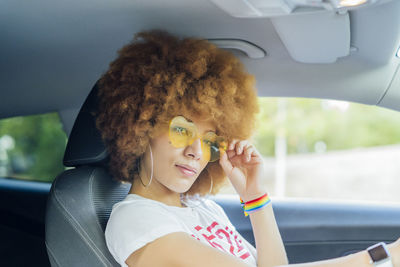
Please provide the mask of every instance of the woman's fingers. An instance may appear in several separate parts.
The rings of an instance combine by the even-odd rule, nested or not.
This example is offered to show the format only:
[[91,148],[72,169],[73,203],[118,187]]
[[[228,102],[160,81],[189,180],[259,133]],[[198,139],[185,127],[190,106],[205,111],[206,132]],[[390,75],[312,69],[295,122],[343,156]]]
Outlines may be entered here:
[[258,153],[254,146],[247,140],[239,140],[235,139],[230,142],[228,147],[227,154],[228,159],[231,159],[236,156],[242,156],[241,158],[244,162],[248,162],[251,160],[253,156],[257,156],[259,154]]
[[241,140],[233,139],[229,144],[227,151],[228,150],[233,150],[239,155],[243,152],[243,148],[249,143],[247,140]]
[[251,157],[254,152],[255,152],[255,148],[251,145],[249,145],[245,147],[244,154],[246,161],[247,162],[251,160]]
[[233,150],[234,149],[237,142],[239,142],[239,140],[235,139],[233,139],[230,143],[228,147],[228,150]]
[[244,148],[248,143],[248,141],[247,140],[243,140],[239,142],[236,145],[236,154],[240,155],[241,154],[242,154]]

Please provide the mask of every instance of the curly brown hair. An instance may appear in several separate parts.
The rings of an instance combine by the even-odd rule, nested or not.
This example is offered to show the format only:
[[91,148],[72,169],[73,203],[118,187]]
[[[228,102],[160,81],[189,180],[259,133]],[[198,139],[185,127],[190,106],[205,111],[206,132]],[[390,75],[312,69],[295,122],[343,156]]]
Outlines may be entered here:
[[[111,63],[107,72],[103,74],[98,83],[99,103],[96,124],[101,133],[110,155],[109,170],[113,177],[120,181],[133,183],[133,179],[138,179],[138,164],[151,139],[166,130],[170,119],[177,115],[185,115],[208,119],[215,123],[217,134],[223,136],[229,141],[233,139],[248,139],[254,130],[258,103],[254,85],[255,81],[254,76],[247,73],[242,63],[231,53],[217,47],[206,40],[197,38],[186,38],[180,39],[162,30],[153,30],[137,33],[131,42],[118,51],[119,56]],[[224,172],[217,161],[208,163],[205,171],[201,173],[186,195],[198,194],[203,195],[209,191],[211,174],[213,182],[212,194],[216,194],[227,181]]]

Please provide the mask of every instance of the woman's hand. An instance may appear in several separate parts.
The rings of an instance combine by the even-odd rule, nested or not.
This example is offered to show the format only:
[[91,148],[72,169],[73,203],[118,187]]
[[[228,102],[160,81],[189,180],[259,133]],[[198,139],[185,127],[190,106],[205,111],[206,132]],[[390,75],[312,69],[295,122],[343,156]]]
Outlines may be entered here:
[[261,183],[263,172],[263,161],[261,156],[254,146],[250,144],[248,140],[233,140],[228,146],[227,152],[221,155],[219,162],[232,184],[236,191],[243,200],[245,202],[259,197],[266,193],[266,189],[262,187]]

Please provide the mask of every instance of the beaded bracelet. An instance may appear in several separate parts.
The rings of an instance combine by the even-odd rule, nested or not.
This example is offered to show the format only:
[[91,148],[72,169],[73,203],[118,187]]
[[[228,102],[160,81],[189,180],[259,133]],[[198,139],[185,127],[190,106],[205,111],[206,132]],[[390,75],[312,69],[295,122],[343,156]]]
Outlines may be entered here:
[[267,205],[271,202],[271,199],[269,198],[267,193],[264,194],[264,195],[260,197],[250,201],[245,202],[240,198],[242,208],[243,208],[245,216],[247,217],[249,213],[252,213],[258,210]]

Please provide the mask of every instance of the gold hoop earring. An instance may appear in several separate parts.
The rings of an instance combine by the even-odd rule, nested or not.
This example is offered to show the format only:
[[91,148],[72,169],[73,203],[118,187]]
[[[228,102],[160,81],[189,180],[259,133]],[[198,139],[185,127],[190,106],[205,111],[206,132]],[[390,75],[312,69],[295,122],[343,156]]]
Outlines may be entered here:
[[141,182],[144,187],[148,187],[151,183],[153,178],[153,158],[151,146],[149,143],[150,154],[151,160],[151,175],[150,182],[146,185],[144,184],[140,175],[140,166],[141,162],[140,160],[139,167],[139,178]]

